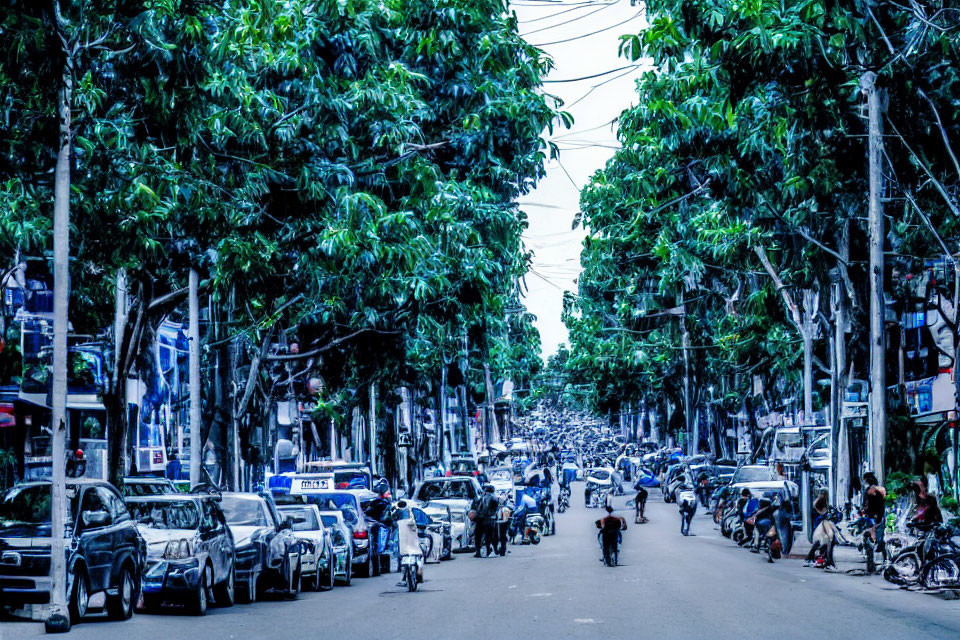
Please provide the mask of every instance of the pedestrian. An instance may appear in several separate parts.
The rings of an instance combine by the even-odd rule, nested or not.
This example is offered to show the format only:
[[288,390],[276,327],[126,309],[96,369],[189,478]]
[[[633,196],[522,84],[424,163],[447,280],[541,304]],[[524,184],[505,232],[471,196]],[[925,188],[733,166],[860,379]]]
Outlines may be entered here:
[[[876,550],[884,556],[884,541],[886,489],[880,484],[874,472],[868,471],[862,476],[866,487],[863,498],[862,509],[863,515],[871,522],[869,532],[875,543]],[[874,563],[871,557],[869,565]]]
[[697,493],[691,484],[686,483],[677,490],[677,502],[681,518],[681,534],[685,536],[690,535],[690,526],[697,509],[698,503]]
[[475,542],[476,548],[474,556],[480,558],[482,548],[486,548],[487,556],[493,555],[495,541],[496,520],[498,504],[494,494],[494,487],[488,484],[484,486],[483,494],[478,498],[475,517]]
[[500,497],[500,506],[497,513],[497,540],[498,546],[497,551],[500,556],[505,556],[507,544],[509,528],[513,513],[512,505],[508,503],[506,494]]
[[636,484],[637,493],[635,499],[635,523],[638,524],[646,522],[645,513],[645,506],[648,496],[648,491],[642,485]]
[[178,457],[178,454],[176,450],[172,450],[169,455],[169,459],[165,471],[164,477],[171,480],[181,480],[182,464]]

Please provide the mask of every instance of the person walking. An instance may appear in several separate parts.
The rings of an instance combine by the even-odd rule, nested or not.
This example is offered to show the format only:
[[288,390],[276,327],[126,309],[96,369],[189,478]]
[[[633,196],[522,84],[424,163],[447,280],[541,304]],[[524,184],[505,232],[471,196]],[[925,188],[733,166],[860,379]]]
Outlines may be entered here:
[[475,540],[476,548],[475,557],[481,557],[481,548],[486,547],[487,557],[492,556],[496,542],[495,534],[498,503],[494,495],[493,485],[484,485],[484,493],[480,496],[476,511],[475,522],[476,529]]
[[503,495],[500,499],[500,505],[497,512],[497,551],[500,556],[505,556],[506,552],[507,543],[509,536],[508,532],[513,514],[513,510],[511,506],[507,501],[507,496]]
[[[863,474],[863,480],[866,486],[863,497],[862,510],[864,516],[869,519],[872,526],[869,531],[875,542],[875,549],[881,553],[881,557],[885,556],[884,540],[886,497],[887,491],[879,482],[876,476],[871,470]],[[875,566],[872,556],[867,564]]]

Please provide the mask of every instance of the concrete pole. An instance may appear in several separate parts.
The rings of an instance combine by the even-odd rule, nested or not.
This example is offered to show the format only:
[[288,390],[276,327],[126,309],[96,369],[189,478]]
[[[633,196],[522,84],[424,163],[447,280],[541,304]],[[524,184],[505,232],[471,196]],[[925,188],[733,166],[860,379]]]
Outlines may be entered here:
[[369,460],[372,473],[378,473],[376,439],[376,416],[377,388],[377,384],[370,384],[369,389],[369,415],[368,424]]
[[883,179],[881,161],[882,148],[880,99],[875,86],[876,74],[867,71],[861,78],[861,90],[867,98],[868,116],[869,204],[868,208],[869,266],[870,299],[869,312],[870,376],[869,416],[870,420],[869,461],[880,482],[884,482],[885,468],[885,447],[887,422],[886,409],[886,386],[884,320],[885,313],[884,294],[884,260],[883,249],[885,233],[881,196]]
[[190,463],[189,467],[191,488],[201,482],[201,398],[200,365],[199,306],[198,290],[199,286],[199,276],[195,268],[189,271],[188,290],[188,358],[189,392]]
[[64,632],[70,629],[66,590],[67,584],[66,554],[64,537],[67,509],[65,478],[67,421],[67,392],[69,293],[70,289],[69,270],[69,236],[72,130],[71,110],[72,96],[72,63],[70,57],[64,66],[58,104],[60,127],[59,147],[55,171],[53,237],[54,269],[54,322],[52,376],[52,403],[51,426],[52,432],[51,557],[50,572],[51,584],[49,616],[45,622],[46,632]]

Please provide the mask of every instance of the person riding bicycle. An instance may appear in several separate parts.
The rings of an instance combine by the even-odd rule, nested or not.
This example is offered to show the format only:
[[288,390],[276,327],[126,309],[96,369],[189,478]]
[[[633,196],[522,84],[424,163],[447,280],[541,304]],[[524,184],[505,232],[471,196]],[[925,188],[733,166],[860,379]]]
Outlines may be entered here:
[[603,560],[606,565],[612,566],[612,558],[617,549],[622,538],[621,531],[627,530],[627,523],[623,518],[613,515],[613,507],[606,505],[607,515],[601,519],[597,520],[595,524],[600,531],[601,542],[603,551]]

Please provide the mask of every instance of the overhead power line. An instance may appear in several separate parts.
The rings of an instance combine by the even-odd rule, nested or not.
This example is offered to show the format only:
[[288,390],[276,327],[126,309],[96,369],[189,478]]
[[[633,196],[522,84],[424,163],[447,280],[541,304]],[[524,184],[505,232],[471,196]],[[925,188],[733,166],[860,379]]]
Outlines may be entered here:
[[530,35],[544,31],[561,27],[593,15],[619,3],[620,0],[615,0],[612,2],[606,3],[605,5],[587,13],[556,24],[543,27],[520,35],[525,38]]
[[568,110],[585,99],[598,88],[628,75],[632,74],[635,71],[631,68],[611,78],[605,80],[595,85],[594,85],[579,98],[568,105],[564,105]]
[[[639,67],[639,64],[634,64],[630,65],[626,65],[621,67],[598,73],[586,76],[559,80],[544,80],[543,83],[555,83],[576,82],[600,77],[628,69]],[[538,47],[543,45],[534,45]]]
[[532,45],[538,48],[553,45],[574,41],[589,37],[613,29],[633,20],[637,17],[641,15],[642,11],[638,11],[636,14],[625,20],[610,26],[577,36],[565,39],[544,43],[537,43]]
[[577,5],[572,8],[563,10],[553,14],[528,20],[518,20],[518,24],[529,24],[551,19],[561,15],[587,8],[593,4],[614,4],[620,0],[614,0],[613,2],[607,3],[602,2],[590,3],[585,3],[581,5]]

